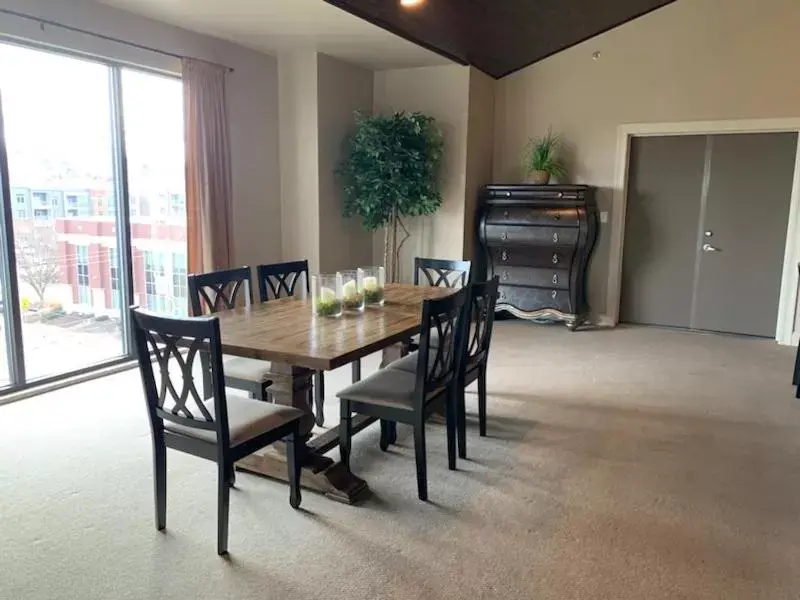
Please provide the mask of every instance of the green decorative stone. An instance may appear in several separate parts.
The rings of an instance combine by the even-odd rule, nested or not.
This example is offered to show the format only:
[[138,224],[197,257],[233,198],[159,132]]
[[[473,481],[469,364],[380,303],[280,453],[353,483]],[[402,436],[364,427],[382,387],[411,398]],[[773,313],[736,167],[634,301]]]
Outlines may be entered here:
[[342,312],[342,303],[337,300],[332,300],[328,301],[322,300],[318,300],[316,304],[316,312],[317,316],[336,316]]
[[349,310],[360,310],[364,307],[364,303],[365,293],[358,293],[347,297],[344,299],[343,304],[344,309]]
[[366,290],[365,294],[366,304],[380,304],[384,299],[384,288],[378,288],[371,290]]

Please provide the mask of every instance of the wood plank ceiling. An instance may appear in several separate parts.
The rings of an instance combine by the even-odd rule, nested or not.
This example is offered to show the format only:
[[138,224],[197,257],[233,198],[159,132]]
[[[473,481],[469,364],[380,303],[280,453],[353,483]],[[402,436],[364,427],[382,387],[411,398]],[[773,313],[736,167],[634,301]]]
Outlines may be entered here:
[[502,77],[603,32],[668,4],[676,0],[426,0],[412,8],[401,7],[400,0],[324,0],[331,4],[462,64],[470,64],[496,78]]

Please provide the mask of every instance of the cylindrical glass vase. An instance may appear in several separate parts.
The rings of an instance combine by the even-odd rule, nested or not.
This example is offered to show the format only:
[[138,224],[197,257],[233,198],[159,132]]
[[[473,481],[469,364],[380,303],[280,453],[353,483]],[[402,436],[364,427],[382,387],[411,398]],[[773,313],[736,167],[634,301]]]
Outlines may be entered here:
[[343,281],[342,292],[343,308],[348,311],[359,312],[364,311],[365,301],[363,282],[363,273],[361,269],[349,270],[340,272]]
[[313,313],[317,316],[336,317],[341,316],[343,303],[342,288],[343,287],[341,274],[338,273],[334,275],[327,274],[313,275],[311,279],[312,307]]
[[372,266],[358,269],[362,272],[365,301],[366,305],[379,306],[384,306],[385,271],[383,266]]

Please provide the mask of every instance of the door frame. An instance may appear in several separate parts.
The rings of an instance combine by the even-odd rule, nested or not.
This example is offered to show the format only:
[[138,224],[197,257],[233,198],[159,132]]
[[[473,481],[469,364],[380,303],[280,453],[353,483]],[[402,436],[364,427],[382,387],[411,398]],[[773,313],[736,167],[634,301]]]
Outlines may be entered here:
[[796,153],[788,219],[775,338],[780,344],[797,344],[799,335],[793,334],[793,328],[798,295],[798,263],[800,259],[800,118],[778,118],[774,119],[762,119],[623,124],[618,127],[615,160],[615,171],[610,226],[610,242],[606,314],[600,317],[601,324],[614,326],[619,322],[626,209],[628,197],[628,185],[631,139],[635,137],[646,137],[688,135],[705,135],[747,133],[798,133],[798,148]]

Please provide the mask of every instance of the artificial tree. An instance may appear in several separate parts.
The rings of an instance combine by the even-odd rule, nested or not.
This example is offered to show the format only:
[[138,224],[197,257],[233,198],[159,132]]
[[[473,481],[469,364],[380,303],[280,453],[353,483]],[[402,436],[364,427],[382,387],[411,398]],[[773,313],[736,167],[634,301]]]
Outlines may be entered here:
[[[384,263],[387,281],[394,282],[399,280],[399,259],[401,247],[411,237],[403,218],[432,214],[441,206],[442,196],[439,186],[439,175],[444,149],[443,137],[435,124],[435,119],[418,112],[399,112],[386,116],[372,116],[356,113],[356,131],[347,141],[343,159],[338,170],[344,194],[343,211],[345,216],[359,216],[367,230],[372,231],[385,227],[384,248]],[[402,239],[397,238],[402,229]]]

